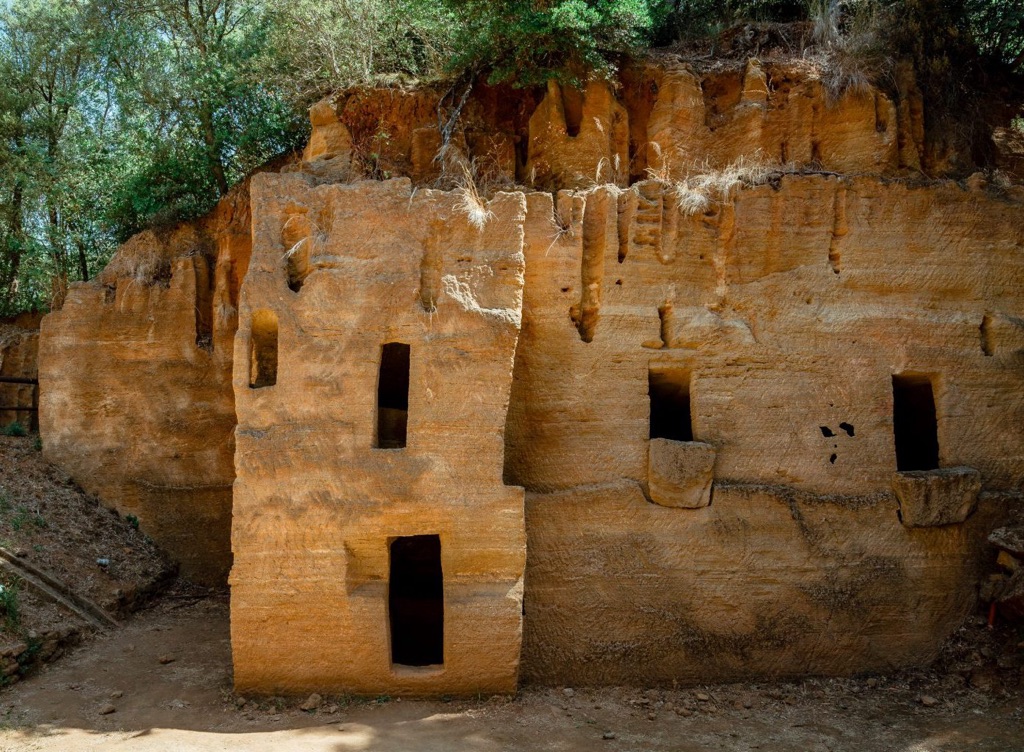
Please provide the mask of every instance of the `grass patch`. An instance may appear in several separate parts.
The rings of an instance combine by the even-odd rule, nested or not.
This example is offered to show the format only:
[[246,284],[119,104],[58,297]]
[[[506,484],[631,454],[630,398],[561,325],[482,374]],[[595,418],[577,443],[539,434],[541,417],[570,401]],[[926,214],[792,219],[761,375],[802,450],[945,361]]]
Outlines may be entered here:
[[17,532],[29,525],[42,529],[48,527],[46,520],[40,514],[31,512],[28,508],[23,505],[19,505],[14,515],[10,520],[13,530]]
[[2,429],[3,435],[13,437],[22,437],[27,436],[27,431],[23,425],[17,421],[13,421]]

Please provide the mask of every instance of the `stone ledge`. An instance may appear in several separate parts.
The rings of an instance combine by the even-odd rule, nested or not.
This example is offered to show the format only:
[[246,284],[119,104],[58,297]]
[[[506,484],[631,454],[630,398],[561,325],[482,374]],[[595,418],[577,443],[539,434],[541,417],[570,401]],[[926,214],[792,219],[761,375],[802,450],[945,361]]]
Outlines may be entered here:
[[897,472],[893,478],[893,489],[899,502],[901,522],[907,527],[932,527],[962,523],[974,511],[981,486],[980,472],[967,466],[923,471]]
[[667,507],[696,509],[710,505],[714,466],[716,455],[715,449],[711,445],[700,442],[683,442],[666,439],[651,439],[649,448],[648,479],[650,497],[655,503]]

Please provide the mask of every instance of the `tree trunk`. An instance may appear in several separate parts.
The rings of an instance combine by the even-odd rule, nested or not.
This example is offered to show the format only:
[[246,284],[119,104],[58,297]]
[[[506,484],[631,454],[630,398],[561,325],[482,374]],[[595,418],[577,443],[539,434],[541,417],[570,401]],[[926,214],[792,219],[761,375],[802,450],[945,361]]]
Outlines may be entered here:
[[50,252],[53,259],[57,275],[66,277],[68,265],[67,260],[67,254],[61,239],[59,216],[57,208],[53,203],[53,197],[47,196],[48,208],[48,229],[47,234],[50,245]]
[[10,312],[13,306],[15,295],[17,291],[17,282],[24,249],[24,235],[22,211],[24,196],[24,190],[20,178],[16,178],[9,215],[9,239],[8,246],[5,250],[7,257],[2,279],[0,279],[0,293],[3,299],[0,304],[5,312]]
[[220,146],[217,141],[213,121],[213,116],[208,107],[204,105],[200,109],[200,117],[209,165],[217,185],[220,197],[228,192],[229,187],[223,165],[221,161]]
[[81,281],[85,282],[89,280],[89,276],[88,263],[84,244],[79,240],[77,244],[79,267]]

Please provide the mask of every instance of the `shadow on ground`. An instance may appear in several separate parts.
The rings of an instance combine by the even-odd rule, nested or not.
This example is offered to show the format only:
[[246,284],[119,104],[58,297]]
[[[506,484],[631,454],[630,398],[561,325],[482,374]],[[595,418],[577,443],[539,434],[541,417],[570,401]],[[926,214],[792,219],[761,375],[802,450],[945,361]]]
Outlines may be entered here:
[[60,663],[47,667],[0,695],[4,726],[0,733],[0,750],[54,751],[127,750],[134,752],[197,750],[299,750],[314,752],[437,752],[459,750],[609,750],[772,750],[884,752],[1024,752],[1024,696],[1019,689],[993,691],[953,690],[938,676],[923,705],[921,688],[897,677],[862,680],[813,680],[784,684],[751,684],[679,689],[613,689],[527,688],[516,698],[439,701],[326,698],[314,712],[300,710],[301,700],[236,698],[230,689],[230,650],[226,599],[186,599],[166,601],[139,615],[122,630],[95,638]]

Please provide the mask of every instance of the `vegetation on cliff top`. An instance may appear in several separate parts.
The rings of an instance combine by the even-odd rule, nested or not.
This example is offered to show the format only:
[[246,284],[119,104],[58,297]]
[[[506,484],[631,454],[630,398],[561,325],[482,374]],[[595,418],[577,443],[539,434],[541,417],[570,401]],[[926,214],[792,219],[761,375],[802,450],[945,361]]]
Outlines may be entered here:
[[297,148],[306,137],[305,107],[330,90],[359,83],[448,77],[532,86],[553,76],[573,83],[591,75],[611,75],[622,61],[652,45],[677,46],[691,40],[715,40],[739,23],[802,23],[836,62],[837,87],[890,75],[894,59],[911,60],[927,97],[964,121],[965,106],[981,106],[971,91],[994,79],[995,71],[1024,73],[1024,0],[520,0],[0,0],[0,249],[0,316],[60,303],[69,280],[87,279],[104,264],[116,245],[141,228],[200,215],[245,174],[275,155]]

